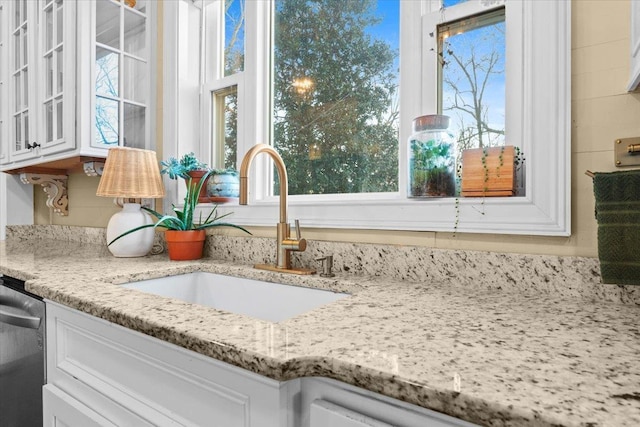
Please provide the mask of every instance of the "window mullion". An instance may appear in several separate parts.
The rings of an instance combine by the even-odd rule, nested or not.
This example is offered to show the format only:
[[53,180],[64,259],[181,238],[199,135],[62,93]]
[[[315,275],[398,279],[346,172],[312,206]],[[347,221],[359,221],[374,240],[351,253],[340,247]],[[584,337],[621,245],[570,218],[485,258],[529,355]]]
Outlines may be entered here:
[[[242,82],[238,86],[238,163],[244,155],[253,145],[260,143],[271,144],[271,70],[272,30],[271,22],[273,2],[264,2],[246,1],[246,19],[245,69]],[[259,156],[255,161],[251,171],[250,190],[252,201],[263,199],[272,194],[272,179],[267,156]]]

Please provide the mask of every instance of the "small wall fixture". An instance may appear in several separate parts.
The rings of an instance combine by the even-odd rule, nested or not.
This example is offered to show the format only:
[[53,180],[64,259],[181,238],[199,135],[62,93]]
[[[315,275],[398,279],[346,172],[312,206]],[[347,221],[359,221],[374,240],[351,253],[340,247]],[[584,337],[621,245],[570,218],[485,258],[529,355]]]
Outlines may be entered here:
[[640,137],[635,137],[631,138],[622,138],[614,140],[614,156],[615,154],[614,162],[617,167],[634,166],[640,165]]

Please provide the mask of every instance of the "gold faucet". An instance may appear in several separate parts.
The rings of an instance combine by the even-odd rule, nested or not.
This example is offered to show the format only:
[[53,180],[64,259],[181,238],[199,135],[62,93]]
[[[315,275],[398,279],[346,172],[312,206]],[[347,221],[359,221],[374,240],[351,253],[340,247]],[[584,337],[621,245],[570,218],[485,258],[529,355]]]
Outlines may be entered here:
[[250,149],[245,155],[242,161],[240,169],[240,184],[239,205],[247,205],[248,201],[248,172],[254,158],[259,154],[264,152],[270,156],[273,160],[277,170],[280,184],[280,218],[277,227],[277,243],[276,264],[256,264],[254,268],[288,273],[303,274],[313,274],[316,270],[303,268],[293,268],[291,264],[291,251],[305,251],[306,247],[306,240],[300,237],[300,229],[298,220],[295,221],[296,227],[296,238],[290,237],[290,227],[287,217],[287,209],[288,181],[286,167],[281,157],[275,149],[269,145],[265,144],[257,144]]

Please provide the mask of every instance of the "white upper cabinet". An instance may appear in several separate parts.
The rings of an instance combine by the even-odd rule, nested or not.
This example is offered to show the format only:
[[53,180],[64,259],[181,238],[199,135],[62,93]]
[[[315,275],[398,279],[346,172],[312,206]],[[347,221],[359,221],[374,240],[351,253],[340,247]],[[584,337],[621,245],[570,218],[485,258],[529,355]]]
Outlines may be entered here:
[[2,2],[2,17],[3,37],[7,38],[3,50],[7,60],[2,62],[2,75],[6,82],[6,99],[1,112],[2,121],[7,128],[2,141],[3,163],[14,163],[27,161],[75,147],[75,125],[74,121],[75,105],[75,75],[74,71],[75,57],[75,2],[60,0],[21,0]]
[[144,0],[93,0],[81,1],[59,0],[0,0],[0,95],[0,164],[0,170],[10,171],[44,164],[51,169],[70,169],[89,157],[104,158],[109,147],[120,145],[150,149],[152,138],[151,89],[156,86],[151,67],[153,62],[151,33],[155,26],[155,2]]
[[37,121],[36,115],[34,83],[36,82],[35,75],[35,62],[37,6],[40,2],[31,2],[24,0],[4,2],[3,8],[7,10],[3,21],[8,29],[8,60],[3,67],[10,90],[8,94],[8,106],[5,116],[9,125],[8,138],[5,142],[5,150],[10,159],[23,159],[33,157],[36,153],[30,149],[31,143],[35,141],[34,128]]
[[42,154],[54,153],[75,148],[75,64],[76,55],[75,46],[75,41],[76,2],[59,0],[42,0],[38,2],[39,41],[36,45],[37,67],[34,71],[36,83],[34,87],[37,91],[37,103],[35,104],[39,115],[36,130],[36,140],[40,142]]
[[150,46],[149,13],[154,2],[142,0],[127,0],[119,3],[109,0],[98,0],[92,4],[95,16],[95,26],[92,30],[95,41],[88,63],[92,64],[93,81],[91,98],[94,104],[93,108],[91,146],[95,148],[102,149],[117,145],[140,148],[148,147],[150,139],[149,108],[151,88]]
[[631,37],[630,35],[631,42],[631,76],[628,88],[629,91],[640,89],[640,1],[631,1]]

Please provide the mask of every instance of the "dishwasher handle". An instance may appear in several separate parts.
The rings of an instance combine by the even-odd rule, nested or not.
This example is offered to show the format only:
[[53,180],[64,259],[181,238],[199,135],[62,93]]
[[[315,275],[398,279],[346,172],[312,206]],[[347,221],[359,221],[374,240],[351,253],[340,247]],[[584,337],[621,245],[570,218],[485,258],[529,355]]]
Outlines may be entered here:
[[4,323],[15,326],[28,328],[33,329],[38,329],[42,320],[38,317],[28,316],[10,313],[0,308],[0,323]]

